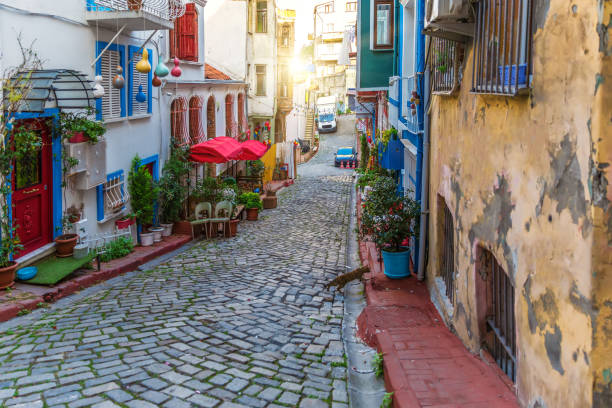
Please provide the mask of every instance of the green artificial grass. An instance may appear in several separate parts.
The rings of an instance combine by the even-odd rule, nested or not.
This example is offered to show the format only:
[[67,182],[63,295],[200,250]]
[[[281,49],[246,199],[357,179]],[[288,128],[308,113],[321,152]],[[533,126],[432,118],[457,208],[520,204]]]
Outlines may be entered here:
[[54,256],[46,259],[35,265],[39,270],[34,278],[23,282],[30,284],[47,285],[52,285],[58,282],[76,270],[85,266],[94,258],[94,254],[91,254],[86,257],[81,259],[76,259],[72,257],[64,258],[58,258]]

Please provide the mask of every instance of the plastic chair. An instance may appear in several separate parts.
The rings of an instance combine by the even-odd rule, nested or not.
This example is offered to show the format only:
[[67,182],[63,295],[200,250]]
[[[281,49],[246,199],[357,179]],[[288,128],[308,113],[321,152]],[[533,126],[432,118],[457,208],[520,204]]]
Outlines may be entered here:
[[208,229],[206,226],[206,224],[210,225],[212,212],[212,207],[211,203],[207,202],[202,202],[197,204],[195,208],[195,220],[191,221],[192,233],[192,238],[195,238],[195,234],[194,230],[196,225],[204,225],[205,234],[207,239],[209,236]]
[[215,205],[215,214],[214,218],[211,218],[210,221],[211,229],[213,224],[220,223],[222,224],[223,236],[225,236],[226,231],[225,224],[229,223],[232,211],[232,204],[228,201],[221,201]]

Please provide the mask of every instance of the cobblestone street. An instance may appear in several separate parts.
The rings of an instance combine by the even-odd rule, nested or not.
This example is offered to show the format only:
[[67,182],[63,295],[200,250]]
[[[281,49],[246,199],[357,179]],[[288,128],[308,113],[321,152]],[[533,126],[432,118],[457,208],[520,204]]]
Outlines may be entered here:
[[[324,177],[313,174],[280,193],[278,209],[263,211],[258,222],[241,222],[237,238],[204,241],[153,269],[127,277],[63,308],[55,306],[41,318],[0,334],[0,405],[11,407],[178,407],[262,407],[266,406],[347,407],[346,362],[341,335],[343,300],[341,295],[324,289],[323,285],[345,269],[351,178],[347,174]],[[319,155],[312,166],[330,161],[328,155]],[[301,167],[307,174],[309,164]]]

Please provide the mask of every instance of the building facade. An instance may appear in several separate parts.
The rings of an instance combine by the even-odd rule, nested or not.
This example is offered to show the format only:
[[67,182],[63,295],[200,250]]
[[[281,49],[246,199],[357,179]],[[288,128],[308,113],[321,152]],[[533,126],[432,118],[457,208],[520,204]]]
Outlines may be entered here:
[[295,38],[295,24],[296,14],[295,10],[289,9],[277,9],[276,14],[277,36],[276,40],[277,48],[277,113],[275,119],[275,141],[280,142],[286,141],[287,135],[287,116],[293,109],[293,81],[292,64],[294,56]]

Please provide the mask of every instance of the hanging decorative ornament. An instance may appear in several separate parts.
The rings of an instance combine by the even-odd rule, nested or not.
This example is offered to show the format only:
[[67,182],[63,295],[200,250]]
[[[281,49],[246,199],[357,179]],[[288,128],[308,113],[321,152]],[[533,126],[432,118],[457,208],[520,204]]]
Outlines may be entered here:
[[270,125],[269,121],[266,121],[264,125],[269,132],[270,129]]
[[160,54],[158,59],[158,63],[155,72],[156,75],[161,78],[166,77],[170,72],[168,68],[163,62],[163,55]]
[[146,101],[147,97],[143,90],[142,84],[140,85],[139,86],[138,92],[135,97],[135,98],[137,102],[141,102],[141,103]]
[[180,77],[182,73],[182,72],[179,66],[179,60],[176,56],[173,61],[174,65],[174,67],[170,72],[172,76],[176,77]]
[[99,98],[103,96],[104,96],[105,92],[104,88],[102,85],[103,77],[99,75],[96,75],[94,79],[95,84],[94,85],[93,90],[93,94],[94,98]]
[[140,61],[135,65],[135,69],[140,72],[143,73],[147,73],[151,71],[151,66],[148,60],[148,51],[144,48],[142,52],[142,57]]
[[161,86],[162,82],[155,72],[153,79],[152,80],[152,85],[155,87],[157,87]]
[[121,66],[117,66],[116,69],[116,74],[113,78],[112,83],[113,87],[117,89],[121,89],[124,87],[125,81],[125,80],[122,74],[123,73],[123,69]]

